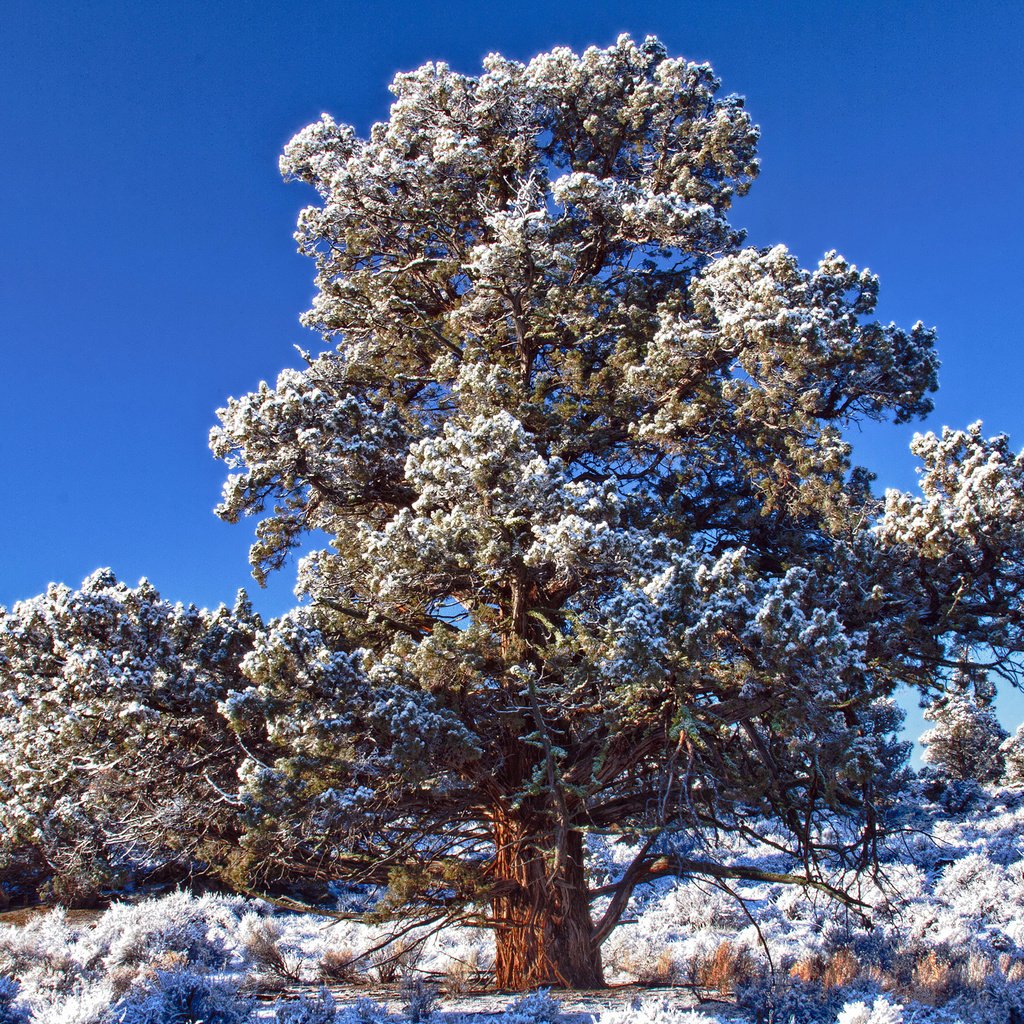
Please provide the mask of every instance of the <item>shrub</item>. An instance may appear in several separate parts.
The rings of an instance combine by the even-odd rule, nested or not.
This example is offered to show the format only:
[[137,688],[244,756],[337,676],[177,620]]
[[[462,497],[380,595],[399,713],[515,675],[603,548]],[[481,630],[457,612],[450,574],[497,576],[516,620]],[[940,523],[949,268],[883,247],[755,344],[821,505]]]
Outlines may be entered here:
[[254,1005],[252,1001],[241,996],[234,985],[187,970],[169,972],[159,971],[145,984],[128,993],[111,1007],[107,1020],[111,1024],[191,1024],[247,1024]]
[[719,1021],[693,1010],[686,1010],[674,1007],[664,1001],[648,1001],[636,1000],[630,1006],[606,1011],[600,1015],[599,1024],[720,1024]]
[[206,901],[193,898],[184,893],[175,893],[159,899],[146,900],[134,905],[114,904],[104,914],[88,938],[93,950],[93,963],[103,962],[107,969],[117,966],[151,966],[167,954],[179,954],[186,964],[207,968],[221,967],[229,961],[229,952],[222,937],[215,934],[208,919],[209,907]]
[[737,1006],[750,1012],[759,1024],[820,1024],[824,1020],[834,1019],[842,1004],[842,998],[838,989],[826,989],[817,982],[806,982],[790,978],[772,978],[762,975],[737,987]]
[[911,993],[917,1001],[935,1006],[941,1005],[948,1001],[954,990],[956,977],[953,966],[949,959],[935,950],[930,950],[919,958],[913,969],[911,984]]
[[352,1005],[344,1008],[337,1013],[337,1024],[394,1024],[394,1019],[385,1006],[369,998],[360,998]]
[[32,1024],[121,1024],[120,1018],[112,1017],[112,1004],[115,999],[114,992],[104,980],[97,984],[84,984],[80,982],[72,992],[60,998],[35,1001],[33,1008]]
[[963,986],[944,1008],[957,1016],[974,1024],[1004,1024],[1024,1020],[1024,989],[1019,980],[1014,981],[1001,971],[992,971],[976,986]]
[[520,997],[509,1003],[502,1019],[502,1024],[558,1024],[562,1018],[562,1009],[559,1001],[551,997],[547,989],[539,989]]
[[421,978],[408,975],[403,979],[401,991],[404,1002],[403,1009],[408,1020],[413,1024],[419,1024],[431,1016],[436,1006],[438,999],[438,990],[436,985],[426,982]]
[[276,1024],[334,1024],[337,1014],[337,1008],[333,996],[326,988],[322,988],[316,995],[311,997],[304,995],[300,999],[289,1001],[279,1001],[274,1008]]
[[721,994],[733,994],[741,987],[751,982],[761,973],[758,963],[748,948],[724,939],[712,952],[698,955],[693,964],[693,982],[698,988],[717,992]]
[[355,957],[355,953],[348,947],[342,947],[335,950],[327,950],[322,955],[317,968],[319,978],[322,982],[338,984],[351,984],[359,980],[360,974]]
[[790,977],[797,981],[820,984],[825,989],[844,987],[851,984],[860,975],[860,964],[855,954],[849,948],[841,948],[829,954],[810,954],[799,959],[790,970]]
[[414,939],[392,943],[375,952],[370,958],[378,980],[384,984],[391,984],[401,975],[416,968],[422,957],[422,944]]
[[73,932],[67,923],[64,911],[59,909],[35,917],[20,927],[0,926],[0,975],[8,975],[18,979],[29,989],[45,993],[51,998],[71,993],[79,979],[81,967],[72,954]]
[[275,920],[259,916],[253,913],[247,913],[241,920],[238,936],[240,948],[251,965],[261,973],[281,982],[294,982],[299,980],[299,965],[287,957],[281,946],[281,927]]
[[897,1003],[892,1003],[884,996],[877,996],[870,1008],[864,1001],[854,1001],[845,1003],[837,1016],[837,1024],[902,1024],[903,1018],[903,1007]]
[[20,987],[14,979],[0,976],[0,1024],[28,1024],[29,1016],[27,1009],[22,1006],[16,1005]]

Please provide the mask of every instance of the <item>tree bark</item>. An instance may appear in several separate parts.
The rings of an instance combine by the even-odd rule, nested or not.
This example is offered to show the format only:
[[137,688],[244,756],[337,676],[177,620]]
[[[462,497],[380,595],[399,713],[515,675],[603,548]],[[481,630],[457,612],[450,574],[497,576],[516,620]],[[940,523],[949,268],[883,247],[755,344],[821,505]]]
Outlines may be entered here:
[[538,819],[532,828],[529,818],[504,806],[493,814],[495,894],[492,898],[496,943],[496,983],[500,990],[524,991],[543,986],[570,989],[604,988],[604,980],[599,946],[595,942],[584,869],[582,832],[569,830],[561,836],[552,833],[550,820]]

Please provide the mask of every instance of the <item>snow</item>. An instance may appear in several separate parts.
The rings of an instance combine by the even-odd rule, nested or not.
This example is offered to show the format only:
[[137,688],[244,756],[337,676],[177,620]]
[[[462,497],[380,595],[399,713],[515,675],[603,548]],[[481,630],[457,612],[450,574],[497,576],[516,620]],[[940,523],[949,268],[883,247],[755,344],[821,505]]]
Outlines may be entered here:
[[[509,1003],[509,997],[472,991],[493,962],[493,943],[480,929],[447,928],[404,953],[394,979],[379,955],[355,965],[351,983],[317,995],[328,956],[351,957],[376,945],[394,927],[283,912],[255,899],[178,892],[134,902],[117,902],[90,922],[54,909],[19,925],[0,924],[0,980],[0,1021],[80,1022],[154,1022],[182,992],[225,1015],[217,1020],[277,1019],[294,1024],[395,1024],[408,1018],[410,979],[419,978],[421,1004],[431,1003],[430,986],[444,988],[430,1019],[440,1024],[544,1024],[591,1019],[607,1024],[703,1024],[760,1019],[757,1007],[766,1000],[810,1024],[902,1024],[908,1022],[1002,1021],[999,1014],[1024,1002],[1024,789],[973,786],[965,797],[961,784],[924,780],[907,787],[900,809],[905,831],[888,841],[876,878],[863,878],[858,892],[870,908],[867,921],[822,896],[781,885],[738,883],[730,890],[698,880],[661,881],[636,894],[626,923],[614,932],[603,952],[609,981],[624,988],[603,993],[531,995]],[[591,839],[593,868],[614,874],[627,861],[626,842]],[[778,867],[780,854],[766,846],[744,848],[735,839],[715,855]],[[256,992],[276,993],[277,1004],[250,1002]],[[764,981],[769,958],[776,972],[775,988]],[[701,1004],[701,996],[727,1000]]]

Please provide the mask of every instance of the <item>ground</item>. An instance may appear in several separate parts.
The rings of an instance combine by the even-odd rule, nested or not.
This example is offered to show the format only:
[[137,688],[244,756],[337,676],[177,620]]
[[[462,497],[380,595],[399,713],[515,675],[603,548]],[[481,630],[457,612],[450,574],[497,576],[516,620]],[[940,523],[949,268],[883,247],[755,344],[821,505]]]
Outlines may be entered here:
[[[873,908],[867,921],[822,896],[776,885],[745,885],[728,892],[700,880],[666,881],[636,897],[627,921],[604,946],[609,991],[516,997],[487,989],[493,944],[485,931],[449,928],[393,958],[386,951],[358,959],[387,933],[388,928],[280,912],[267,904],[238,897],[176,893],[121,899],[102,912],[18,911],[0,917],[0,973],[14,981],[0,986],[0,1024],[31,1019],[36,1024],[153,1024],[172,1019],[167,1008],[184,993],[199,1005],[206,1020],[230,1024],[259,1019],[294,1024],[397,1024],[401,1021],[458,1024],[502,1019],[503,1024],[548,1024],[598,1019],[603,1024],[712,1024],[713,1020],[775,1021],[800,1024],[893,1024],[908,1022],[1010,1024],[1024,1015],[1024,790],[918,783],[907,794],[903,809],[905,831],[889,846],[877,878],[860,880],[858,893]],[[717,856],[779,869],[784,858],[770,849],[733,844],[719,847]],[[624,845],[594,841],[592,870],[613,874],[628,855]]]

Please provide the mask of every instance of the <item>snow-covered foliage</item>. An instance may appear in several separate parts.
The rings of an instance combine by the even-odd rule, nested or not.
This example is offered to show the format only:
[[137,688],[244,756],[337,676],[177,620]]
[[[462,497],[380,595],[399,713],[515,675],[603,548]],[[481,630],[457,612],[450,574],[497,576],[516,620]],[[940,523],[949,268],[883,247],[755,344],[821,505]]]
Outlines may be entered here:
[[[932,331],[874,322],[878,280],[833,251],[808,271],[784,248],[746,249],[726,214],[757,176],[756,131],[737,96],[722,96],[710,67],[670,57],[658,40],[622,37],[607,49],[555,49],[523,64],[490,54],[477,78],[434,62],[394,79],[391,114],[364,139],[326,114],[287,144],[281,172],[316,189],[318,202],[301,213],[295,239],[316,264],[317,295],[303,322],[323,335],[327,348],[222,409],[210,446],[231,468],[219,512],[227,520],[258,516],[252,567],[259,580],[314,530],[331,545],[302,559],[298,583],[313,609],[274,626],[244,666],[254,682],[223,703],[249,754],[242,772],[248,846],[389,886],[388,906],[435,908],[443,895],[453,914],[496,912],[501,983],[524,986],[567,977],[598,982],[596,953],[638,886],[674,868],[721,878],[716,862],[700,854],[701,835],[771,818],[788,824],[773,837],[814,875],[819,845],[838,846],[850,864],[864,864],[902,770],[892,695],[899,683],[936,686],[952,646],[1008,652],[1024,645],[1014,626],[985,644],[980,635],[1017,591],[1001,588],[1009,562],[977,558],[981,581],[950,573],[966,546],[992,547],[988,524],[1018,472],[996,441],[985,473],[963,457],[938,487],[936,445],[914,442],[926,465],[924,501],[891,494],[883,515],[840,432],[858,419],[910,420],[929,411],[937,374]],[[580,833],[625,829],[648,835],[594,922],[586,916]],[[486,891],[523,878],[548,917],[540,935],[513,924],[526,910]],[[936,514],[948,524],[957,549],[920,537]],[[1000,554],[1020,543],[1022,515],[999,526]],[[689,837],[688,855],[665,861],[680,832]],[[964,513],[966,491],[978,496],[973,520]]]
[[0,1024],[28,1024],[29,1014],[27,1008],[16,1003],[20,987],[18,983],[9,977],[0,976]]
[[218,785],[236,785],[226,726],[216,713],[216,701],[237,678],[238,663],[259,624],[243,595],[233,611],[223,607],[213,612],[168,603],[145,579],[135,589],[118,582],[108,569],[90,575],[78,590],[52,585],[45,594],[0,613],[0,856],[27,858],[50,883],[53,896],[66,903],[92,899],[100,889],[119,889],[176,858],[193,854],[204,836],[213,839]]
[[853,1001],[845,1004],[837,1017],[837,1024],[903,1024],[904,1015],[902,1007],[889,1001],[885,996],[879,996],[871,1004],[861,1001]]
[[111,1006],[106,1016],[108,1022],[120,1024],[246,1024],[251,1018],[254,1001],[240,996],[233,985],[187,970],[180,969],[172,971],[157,971],[153,977],[128,993]]
[[956,689],[941,697],[926,710],[924,717],[934,725],[919,738],[924,748],[923,761],[946,778],[962,781],[996,782],[1004,775],[1006,757],[1003,745],[1008,733],[1000,725],[993,707],[979,702],[976,695],[966,690]]
[[1005,772],[1005,780],[1008,784],[1017,786],[1024,785],[1024,725],[1020,725],[1015,732],[1004,740],[1000,747],[1000,753],[1003,759]]
[[[300,213],[296,241],[315,264],[317,295],[303,322],[323,336],[324,349],[221,409],[210,447],[229,467],[219,515],[258,518],[250,560],[260,582],[309,536],[330,542],[301,560],[297,588],[311,604],[264,626],[244,604],[210,613],[168,604],[147,584],[128,589],[103,572],[75,591],[57,587],[0,619],[0,836],[13,856],[31,852],[54,878],[109,877],[171,856],[246,891],[315,899],[350,881],[374,920],[438,929],[451,922],[494,928],[494,972],[501,987],[598,986],[622,916],[674,875],[704,885],[761,887],[760,937],[779,942],[789,919],[833,927],[807,894],[774,889],[793,883],[862,911],[885,887],[865,874],[885,846],[906,769],[894,692],[905,683],[934,694],[955,668],[1014,679],[1024,643],[1024,459],[975,427],[915,438],[923,491],[873,498],[869,472],[853,466],[843,430],[863,420],[909,421],[929,412],[937,367],[932,330],[877,322],[877,278],[832,251],[808,270],[784,247],[750,248],[726,217],[757,176],[757,127],[706,65],[670,57],[661,42],[622,37],[606,49],[555,49],[524,64],[491,54],[476,78],[434,62],[394,79],[391,114],[364,138],[325,115],[287,144],[280,169],[317,190],[317,204]],[[678,953],[679,968],[741,988],[759,982],[752,933],[705,896],[708,913],[734,930]],[[188,968],[228,955],[179,908],[166,929],[95,955],[128,971],[169,944]],[[252,963],[285,979],[304,972],[285,936],[251,919],[238,934]],[[938,885],[894,864],[889,871],[938,900],[976,883],[969,866]],[[427,932],[373,966],[382,978],[441,940]],[[588,876],[585,847],[604,838],[614,845],[602,877]],[[653,907],[648,936],[672,929],[673,913]],[[793,983],[786,1006],[828,1006]],[[340,947],[323,973],[352,968]],[[885,1018],[883,1003],[848,1012]]]
[[[877,875],[860,879],[861,914],[824,896],[769,882],[738,881],[728,886],[666,878],[633,897],[628,917],[607,942],[606,968],[616,983],[693,984],[696,994],[736,1000],[727,1018],[751,1023],[771,1019],[810,1024],[1005,1023],[1024,1009],[1024,790],[975,786],[972,805],[951,813],[935,780],[908,786],[899,805],[905,831],[884,846]],[[11,1021],[152,1022],[174,1019],[172,1011],[191,1006],[182,1020],[265,1020],[239,991],[275,986],[251,948],[254,925],[266,922],[290,966],[290,984],[316,985],[325,956],[344,948],[355,958],[376,947],[395,927],[284,913],[256,900],[177,894],[111,907],[93,924],[71,923],[62,912],[50,912],[18,927],[0,927],[0,976],[16,979],[0,987]],[[431,989],[424,977],[442,979],[442,1000],[430,1019],[460,1021],[467,1010],[482,1024],[562,1024],[567,1019],[560,995],[539,991],[495,1008],[494,997],[466,996],[451,966],[479,957],[480,930],[454,926],[432,935],[425,929],[419,955],[404,968],[406,980],[383,987],[368,958],[343,986],[277,998],[272,1019],[293,1024],[398,1024],[412,1019],[410,991]],[[668,989],[594,1007],[597,1024],[719,1024],[722,1004],[692,1005]],[[779,871],[789,866],[776,848],[731,839],[714,854],[721,862],[743,861]],[[595,841],[594,863],[629,865],[620,841]],[[359,989],[375,983],[371,999]]]
[[963,431],[944,428],[940,437],[931,432],[915,435],[910,447],[921,461],[920,496],[888,490],[877,534],[884,547],[896,555],[911,553],[923,557],[928,580],[915,597],[915,614],[927,620],[938,612],[934,602],[941,593],[955,596],[941,608],[944,633],[955,638],[955,648],[968,652],[967,663],[1008,681],[1020,682],[1019,654],[1024,628],[1015,600],[1024,579],[1024,540],[1020,526],[1024,518],[1024,452],[1015,455],[1005,434],[985,438],[980,421]]

